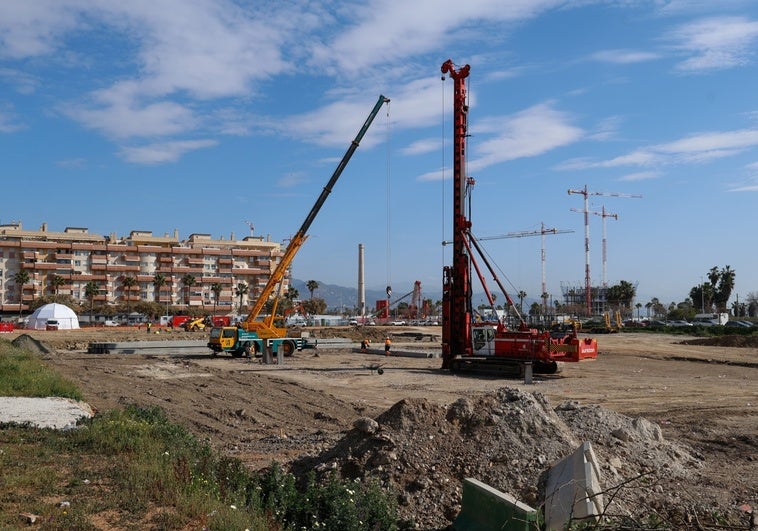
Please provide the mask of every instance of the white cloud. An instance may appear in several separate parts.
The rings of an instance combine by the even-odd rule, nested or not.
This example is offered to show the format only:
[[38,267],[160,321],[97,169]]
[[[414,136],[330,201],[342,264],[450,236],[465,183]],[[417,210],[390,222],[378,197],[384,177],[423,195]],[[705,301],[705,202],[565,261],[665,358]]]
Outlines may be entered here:
[[303,173],[299,172],[291,172],[279,178],[276,184],[278,188],[292,188],[297,186],[307,181]]
[[419,155],[441,150],[440,139],[422,139],[412,143],[408,146],[402,149],[400,152],[406,155]]
[[445,168],[441,168],[434,171],[428,172],[417,177],[417,180],[425,182],[434,181],[440,181],[444,179],[452,177],[452,168]]
[[25,126],[18,122],[15,114],[11,108],[4,108],[0,104],[0,133],[10,133],[25,129]]
[[196,150],[216,146],[217,142],[213,140],[190,140],[188,141],[177,141],[158,143],[136,147],[122,147],[120,151],[120,156],[125,160],[129,162],[143,164],[158,164],[177,161],[186,153]]
[[327,44],[314,46],[313,64],[326,69],[333,74],[344,74],[351,77],[380,63],[395,63],[408,56],[439,50],[445,43],[455,39],[455,35],[478,23],[478,31],[466,33],[466,40],[478,39],[485,42],[492,36],[485,30],[486,23],[519,23],[535,17],[544,11],[566,4],[558,0],[512,0],[506,3],[499,0],[470,0],[463,2],[428,0],[417,0],[413,2],[394,0],[378,0],[361,5],[351,5],[350,12],[343,15],[353,17],[355,23]]
[[59,45],[59,40],[63,34],[80,26],[77,11],[64,1],[48,0],[42,0],[31,2],[20,0],[4,0],[0,5],[0,57],[6,57],[16,59],[21,59],[38,56],[50,53]]
[[577,158],[571,159],[557,166],[558,169],[569,170],[631,166],[648,166],[669,164],[700,163],[720,158],[728,157],[758,146],[758,129],[743,129],[734,131],[718,132],[707,132],[693,135],[667,143],[643,147],[627,154],[602,161],[597,161],[587,158]]
[[631,182],[638,181],[653,179],[660,177],[660,173],[655,171],[646,171],[644,172],[639,172],[628,174],[623,176],[618,179],[620,181],[627,181]]
[[[570,116],[553,108],[551,102],[536,105],[511,116],[489,118],[477,123],[471,130],[472,134],[479,137],[475,145],[475,154],[469,158],[469,171],[477,171],[494,164],[525,157],[532,157],[575,142],[585,134],[581,129],[570,124]],[[492,133],[494,137],[486,140],[480,137],[487,133]]]
[[590,57],[594,60],[601,62],[620,64],[630,64],[650,61],[655,60],[660,58],[660,55],[656,53],[619,49],[613,50],[605,50],[596,52]]
[[742,17],[725,17],[702,19],[679,27],[669,37],[674,43],[675,48],[691,56],[676,67],[684,72],[695,72],[726,69],[747,64],[752,59],[754,42],[758,37],[758,22]]
[[171,135],[187,132],[196,126],[197,121],[191,110],[179,104],[169,101],[144,104],[131,101],[127,98],[111,98],[102,92],[100,102],[105,102],[105,105],[79,106],[71,105],[61,108],[62,113],[88,127],[99,131],[109,137],[119,139],[134,137],[147,137]]

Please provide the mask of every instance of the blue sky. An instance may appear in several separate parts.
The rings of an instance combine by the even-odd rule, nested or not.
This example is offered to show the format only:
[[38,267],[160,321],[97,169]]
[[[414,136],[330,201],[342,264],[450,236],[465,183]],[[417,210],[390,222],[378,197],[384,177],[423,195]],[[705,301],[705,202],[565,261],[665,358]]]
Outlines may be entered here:
[[[355,287],[359,243],[365,246],[367,286],[406,294],[419,279],[425,292],[440,292],[443,265],[451,263],[451,248],[440,243],[451,238],[452,80],[441,81],[440,66],[446,59],[471,66],[468,171],[476,180],[472,198],[473,234],[482,237],[552,228],[574,232],[545,237],[547,291],[557,298],[563,286],[583,286],[585,271],[584,226],[582,195],[566,193],[570,189],[617,195],[590,195],[589,211],[617,214],[619,219],[590,214],[590,268],[593,285],[602,283],[602,221],[606,219],[607,283],[636,282],[639,300],[682,301],[714,265],[736,270],[735,294],[742,300],[758,290],[755,210],[758,205],[758,4],[748,0],[636,1],[466,0],[278,2],[214,0],[3,0],[0,4],[0,151],[3,188],[0,222],[21,221],[26,229],[86,227],[93,233],[126,235],[130,230],[240,237],[254,233],[282,242],[297,231],[380,94],[393,100],[381,111],[310,230],[310,237],[294,261],[293,277]],[[541,291],[541,240],[540,236],[483,241],[508,290],[537,298]]]

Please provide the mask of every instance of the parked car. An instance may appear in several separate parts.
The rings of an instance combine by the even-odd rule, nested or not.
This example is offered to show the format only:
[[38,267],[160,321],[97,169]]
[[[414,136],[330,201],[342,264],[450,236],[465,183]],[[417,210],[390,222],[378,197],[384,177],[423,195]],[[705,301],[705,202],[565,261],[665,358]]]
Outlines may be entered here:
[[729,320],[725,325],[725,326],[730,327],[749,328],[753,327],[753,324],[749,322],[745,321],[735,320]]
[[54,331],[59,329],[59,321],[55,319],[48,319],[46,322],[46,330],[50,331]]
[[694,326],[689,322],[685,320],[673,320],[666,322],[667,326],[678,327],[689,327]]
[[396,321],[392,321],[390,324],[394,326],[405,326],[407,325],[406,321],[402,320],[394,320]]
[[109,327],[115,327],[119,326],[119,323],[115,321],[111,320],[107,320],[104,322],[104,326]]

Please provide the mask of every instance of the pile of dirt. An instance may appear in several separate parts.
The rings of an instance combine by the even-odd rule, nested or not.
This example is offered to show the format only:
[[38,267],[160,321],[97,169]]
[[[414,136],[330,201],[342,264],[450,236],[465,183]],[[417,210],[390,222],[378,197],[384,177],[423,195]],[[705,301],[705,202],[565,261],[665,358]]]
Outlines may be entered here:
[[[582,406],[575,402],[566,402],[553,409],[543,395],[506,387],[474,398],[462,398],[446,406],[436,405],[424,399],[404,399],[374,419],[361,418],[339,443],[315,458],[305,458],[292,464],[296,473],[312,469],[323,475],[334,471],[343,477],[353,479],[376,479],[400,493],[400,515],[422,529],[440,529],[446,527],[460,511],[462,479],[474,477],[537,508],[544,502],[540,486],[545,472],[555,463],[572,452],[584,441],[591,441],[603,473],[602,484],[605,489],[617,489],[607,498],[607,513],[635,519],[652,510],[666,512],[668,517],[687,504],[676,493],[683,490],[673,485],[686,481],[694,481],[703,464],[690,448],[664,440],[660,427],[642,418],[632,418],[595,406]],[[698,502],[707,506],[707,498]]]
[[727,347],[752,348],[758,348],[758,336],[754,335],[726,335],[722,336],[699,338],[683,341],[679,344],[692,345],[712,346]]
[[53,352],[53,350],[39,340],[27,334],[22,334],[17,337],[11,342],[15,347],[27,350],[28,351],[39,354],[49,354]]

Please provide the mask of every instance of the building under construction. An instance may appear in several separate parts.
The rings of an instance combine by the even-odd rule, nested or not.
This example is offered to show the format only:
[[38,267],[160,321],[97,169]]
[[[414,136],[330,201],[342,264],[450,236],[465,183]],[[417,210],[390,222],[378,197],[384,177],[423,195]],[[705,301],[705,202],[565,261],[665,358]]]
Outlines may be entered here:
[[[591,309],[590,315],[601,315],[605,313],[619,309],[613,302],[608,300],[608,294],[609,286],[592,286],[590,289],[589,305]],[[561,282],[561,289],[564,306],[571,308],[580,308],[583,310],[587,308],[587,294],[585,286],[580,284],[568,284]]]

